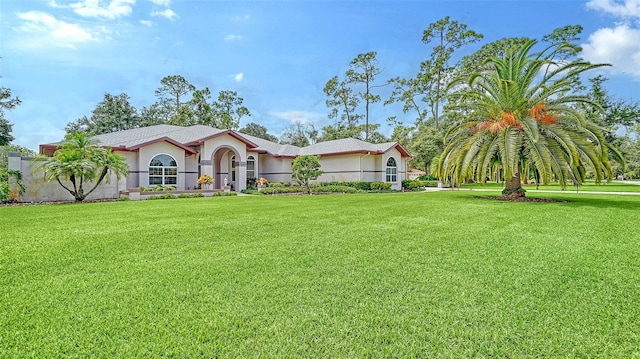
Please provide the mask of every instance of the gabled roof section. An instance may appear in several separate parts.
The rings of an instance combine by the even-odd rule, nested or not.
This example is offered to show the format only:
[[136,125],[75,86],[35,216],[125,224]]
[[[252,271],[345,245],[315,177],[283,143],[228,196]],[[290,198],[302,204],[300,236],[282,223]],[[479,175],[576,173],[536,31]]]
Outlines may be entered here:
[[380,154],[385,153],[394,148],[395,148],[400,152],[402,157],[412,157],[410,153],[402,146],[396,142],[392,142],[377,144],[367,142],[353,138],[347,138],[322,142],[302,148],[299,153],[301,155],[335,155],[359,153],[371,153]]
[[[220,136],[224,135],[228,135],[242,142],[250,148],[258,147],[258,145],[246,138],[243,134],[230,130],[218,130],[207,126],[198,125],[185,128],[188,130],[189,138],[197,138],[196,140],[186,141],[184,142],[188,145],[199,145],[210,139]],[[202,137],[202,134],[207,134],[206,136]],[[201,136],[198,138],[196,137]]]
[[139,148],[147,146],[156,143],[162,142],[166,142],[184,150],[185,152],[191,154],[195,154],[199,152],[195,150],[176,141],[166,136],[160,138],[144,143],[130,147],[126,149],[130,151],[135,151],[139,150]]
[[298,156],[300,151],[300,147],[295,146],[291,145],[284,145],[276,143],[257,137],[241,133],[237,134],[249,140],[258,146],[253,150],[260,152],[266,152],[276,157],[294,157]]
[[413,157],[404,146],[397,142],[386,142],[388,143],[373,144],[378,148],[378,152],[385,153],[394,148],[399,151],[402,157],[408,157],[412,158]]

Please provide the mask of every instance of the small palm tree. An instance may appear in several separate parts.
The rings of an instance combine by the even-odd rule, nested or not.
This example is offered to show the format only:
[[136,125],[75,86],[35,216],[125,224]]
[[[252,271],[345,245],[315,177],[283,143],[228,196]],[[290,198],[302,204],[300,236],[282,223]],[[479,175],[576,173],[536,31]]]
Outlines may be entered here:
[[592,171],[597,183],[612,176],[608,155],[610,150],[617,154],[605,141],[600,129],[594,124],[587,121],[574,105],[578,103],[591,103],[587,97],[570,94],[580,73],[605,65],[595,65],[584,61],[554,62],[554,55],[570,46],[569,44],[552,46],[539,53],[531,53],[536,41],[531,40],[518,47],[509,48],[501,59],[493,57],[486,60],[488,70],[472,74],[461,92],[456,107],[466,115],[447,133],[446,146],[439,161],[439,177],[445,181],[458,184],[469,178],[484,183],[497,163],[505,182],[503,196],[513,198],[525,196],[521,183],[521,174],[524,167],[529,165],[542,183],[548,183],[554,178],[564,187],[570,182],[576,185],[583,183],[588,169]]
[[[111,149],[100,146],[94,138],[85,133],[72,133],[67,135],[62,143],[54,153],[52,157],[38,158],[34,160],[35,165],[34,173],[42,171],[45,181],[56,181],[75,198],[75,202],[81,202],[90,194],[104,181],[108,184],[111,173],[115,174],[117,179],[128,174],[128,166],[125,158],[115,153]],[[93,186],[85,193],[84,185],[91,181]],[[69,181],[72,186],[64,185],[63,180]]]

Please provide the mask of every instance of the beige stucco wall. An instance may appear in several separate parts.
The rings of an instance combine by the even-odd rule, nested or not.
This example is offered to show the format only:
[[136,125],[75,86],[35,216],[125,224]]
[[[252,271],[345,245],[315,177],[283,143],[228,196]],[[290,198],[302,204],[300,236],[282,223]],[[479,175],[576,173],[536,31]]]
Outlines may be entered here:
[[140,186],[139,181],[139,173],[140,171],[138,161],[138,152],[122,151],[113,151],[122,156],[126,159],[130,173],[127,179],[126,184],[126,189],[133,188],[137,188]]
[[381,181],[379,160],[380,155],[364,154],[366,155],[361,155],[362,171],[362,181],[374,182],[375,181]]
[[363,173],[361,169],[361,160],[364,155],[358,154],[348,154],[350,155],[320,156],[320,163],[323,174],[317,179],[320,181],[361,181],[363,177]]
[[261,154],[259,157],[259,177],[264,177],[270,182],[289,182],[292,180],[291,175],[291,167],[293,159],[292,158],[278,157],[274,157],[268,154]]
[[185,189],[192,189],[197,186],[197,180],[199,176],[199,170],[198,155],[197,154],[193,155],[190,155],[185,158]]

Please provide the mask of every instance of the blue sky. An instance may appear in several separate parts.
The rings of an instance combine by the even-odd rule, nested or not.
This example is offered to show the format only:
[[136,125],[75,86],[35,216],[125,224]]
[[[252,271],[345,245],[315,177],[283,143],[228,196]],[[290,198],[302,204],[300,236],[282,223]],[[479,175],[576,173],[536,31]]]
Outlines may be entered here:
[[[379,63],[385,70],[377,79],[380,85],[393,76],[413,77],[420,63],[429,56],[430,49],[421,42],[422,33],[431,23],[447,16],[486,36],[482,42],[464,49],[460,56],[471,53],[485,43],[505,37],[525,36],[538,39],[559,27],[579,24],[585,28],[582,35],[583,57],[588,60],[613,64],[603,73],[608,77],[607,88],[617,98],[634,101],[640,100],[640,0],[469,1],[240,1],[171,0],[1,0],[0,5],[0,81],[24,102],[5,116],[13,123],[14,143],[34,149],[40,144],[58,141],[63,137],[65,124],[90,113],[106,92],[112,94],[127,93],[137,109],[156,102],[154,93],[164,76],[180,74],[198,88],[208,87],[215,96],[221,90],[236,90],[252,114],[240,123],[255,122],[267,127],[272,134],[278,135],[294,121],[312,122],[319,128],[330,123],[322,87],[332,76],[345,74],[349,61],[361,53],[377,50]],[[383,106],[380,102],[372,107],[372,122],[383,124],[382,132],[391,135],[385,119],[393,114],[409,123],[415,116],[402,114],[400,106]],[[380,93],[384,101],[390,88],[384,88]]]

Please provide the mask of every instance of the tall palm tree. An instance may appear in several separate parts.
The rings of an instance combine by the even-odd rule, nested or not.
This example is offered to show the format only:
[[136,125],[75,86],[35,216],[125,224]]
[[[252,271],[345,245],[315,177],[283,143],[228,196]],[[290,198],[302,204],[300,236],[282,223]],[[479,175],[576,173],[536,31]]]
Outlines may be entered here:
[[483,183],[497,162],[505,182],[503,196],[513,198],[525,196],[520,179],[523,165],[532,166],[541,182],[548,183],[554,178],[564,187],[570,182],[577,185],[584,182],[587,170],[593,171],[596,183],[612,176],[608,157],[609,147],[598,127],[584,118],[574,105],[578,103],[591,103],[587,97],[573,94],[572,89],[581,73],[604,65],[595,65],[579,60],[568,62],[554,61],[554,55],[572,45],[564,44],[551,46],[538,53],[532,53],[536,41],[530,40],[519,46],[509,48],[501,58],[493,57],[487,59],[488,70],[471,74],[460,92],[455,107],[466,115],[447,134],[445,149],[440,157],[439,174],[441,179],[456,185],[470,178]]
[[[54,153],[52,157],[36,158],[35,163],[34,173],[42,171],[46,181],[56,181],[75,198],[75,202],[81,202],[90,194],[104,181],[108,183],[111,173],[115,174],[117,179],[128,174],[128,166],[125,158],[115,153],[109,148],[104,148],[92,137],[86,133],[70,133]],[[90,182],[92,186],[89,190],[85,192],[84,185]],[[63,180],[71,182],[71,186],[66,185]]]

